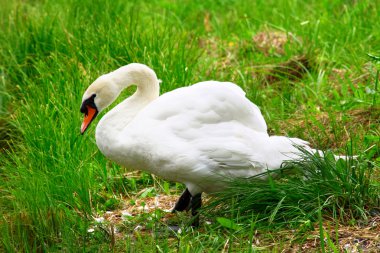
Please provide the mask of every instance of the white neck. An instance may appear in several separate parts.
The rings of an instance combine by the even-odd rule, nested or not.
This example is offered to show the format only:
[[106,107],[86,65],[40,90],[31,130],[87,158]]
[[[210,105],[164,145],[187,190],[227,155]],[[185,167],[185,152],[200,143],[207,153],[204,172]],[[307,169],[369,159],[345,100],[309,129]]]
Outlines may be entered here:
[[136,85],[137,87],[136,93],[133,95],[138,95],[147,99],[153,100],[159,96],[159,82],[156,75],[154,71],[145,65],[136,63],[133,63],[122,67],[106,75],[114,82],[120,90],[120,91],[132,85]]
[[154,71],[144,65],[133,63],[118,69],[104,76],[104,77],[108,79],[114,84],[113,87],[117,87],[119,93],[124,89],[132,85],[136,85],[137,89],[134,94],[116,106],[111,110],[100,120],[96,129],[96,142],[102,153],[107,156],[113,143],[117,142],[119,133],[125,128],[144,107],[159,96],[159,82]]

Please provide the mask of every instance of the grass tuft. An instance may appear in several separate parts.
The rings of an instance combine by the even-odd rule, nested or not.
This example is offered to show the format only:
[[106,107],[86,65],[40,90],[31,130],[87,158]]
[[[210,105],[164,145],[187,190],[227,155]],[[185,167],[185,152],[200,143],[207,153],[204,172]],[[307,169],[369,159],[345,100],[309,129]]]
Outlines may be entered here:
[[376,164],[361,158],[356,159],[350,158],[346,160],[342,159],[336,161],[330,152],[326,152],[324,157],[312,154],[303,149],[303,159],[286,163],[283,168],[276,171],[272,171],[247,179],[235,179],[230,182],[230,187],[224,191],[217,194],[208,207],[212,210],[217,207],[222,214],[231,217],[239,217],[240,222],[245,220],[250,221],[253,213],[258,221],[265,225],[298,227],[306,222],[314,222],[318,220],[320,211],[324,216],[333,216],[333,213],[337,213],[337,217],[343,224],[357,220],[366,220],[370,212],[380,208],[380,191],[379,186],[375,181]]

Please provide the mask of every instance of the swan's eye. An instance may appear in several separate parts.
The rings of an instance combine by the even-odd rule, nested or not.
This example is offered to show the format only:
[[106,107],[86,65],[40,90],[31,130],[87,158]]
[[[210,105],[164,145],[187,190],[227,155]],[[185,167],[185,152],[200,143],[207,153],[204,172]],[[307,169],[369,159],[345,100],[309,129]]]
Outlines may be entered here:
[[85,114],[86,116],[88,113],[87,105],[88,106],[89,106],[97,110],[97,108],[95,104],[94,99],[96,96],[96,94],[93,94],[92,96],[85,100],[83,102],[80,109],[80,112]]

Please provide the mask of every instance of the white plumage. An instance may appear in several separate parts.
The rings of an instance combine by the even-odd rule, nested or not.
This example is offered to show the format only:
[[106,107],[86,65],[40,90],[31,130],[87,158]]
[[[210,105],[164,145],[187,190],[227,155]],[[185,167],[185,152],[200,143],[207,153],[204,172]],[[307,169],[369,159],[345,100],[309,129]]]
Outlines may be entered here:
[[[96,142],[102,153],[110,159],[131,169],[144,170],[169,180],[183,183],[187,186],[192,196],[202,192],[211,192],[220,190],[224,185],[223,177],[246,177],[253,176],[271,169],[278,169],[285,160],[298,159],[300,152],[293,144],[304,146],[308,150],[316,152],[308,147],[308,143],[300,139],[268,135],[265,121],[258,107],[246,98],[243,90],[233,83],[213,81],[201,82],[188,87],[183,87],[159,96],[159,81],[153,71],[145,65],[133,63],[100,77],[88,88],[83,97],[82,105],[84,114],[92,100],[97,113],[113,102],[123,89],[131,85],[137,85],[136,93],[122,102],[106,114],[99,123],[96,130]],[[97,114],[82,127],[82,133]]]

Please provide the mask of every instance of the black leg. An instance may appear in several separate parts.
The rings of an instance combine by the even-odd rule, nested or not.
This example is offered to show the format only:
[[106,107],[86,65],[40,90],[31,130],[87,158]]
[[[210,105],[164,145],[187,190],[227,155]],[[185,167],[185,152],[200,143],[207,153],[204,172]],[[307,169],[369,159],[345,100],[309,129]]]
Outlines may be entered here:
[[192,197],[190,193],[187,188],[185,190],[180,197],[175,205],[174,210],[173,208],[172,213],[176,212],[177,211],[181,211],[188,210],[190,203],[190,201]]
[[202,205],[202,199],[201,197],[202,193],[199,193],[197,194],[191,198],[191,210],[193,218],[192,226],[195,227],[199,227],[199,215],[198,210]]

